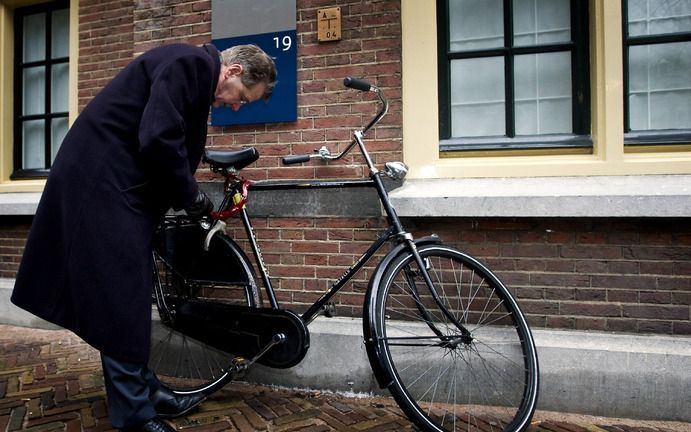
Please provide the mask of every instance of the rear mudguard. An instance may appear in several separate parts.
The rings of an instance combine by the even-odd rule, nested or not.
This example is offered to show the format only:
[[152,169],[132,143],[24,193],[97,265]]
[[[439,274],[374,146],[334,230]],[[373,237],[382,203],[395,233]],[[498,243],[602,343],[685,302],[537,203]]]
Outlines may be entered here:
[[[390,374],[383,365],[381,349],[375,338],[374,329],[374,320],[376,305],[375,297],[380,284],[384,275],[389,267],[396,258],[408,251],[405,243],[401,243],[393,249],[381,260],[370,279],[363,308],[363,333],[367,353],[372,370],[380,387],[385,389],[392,382],[392,378]],[[414,240],[418,248],[425,245],[434,244],[441,244],[441,240],[435,235],[433,235]]]
[[154,252],[179,274],[187,280],[193,280],[226,283],[249,283],[248,273],[253,271],[250,260],[238,245],[225,234],[217,233],[213,238],[219,242],[214,242],[209,249],[203,247],[207,231],[195,222],[189,222],[182,218],[168,218],[165,223],[156,231],[153,241]]

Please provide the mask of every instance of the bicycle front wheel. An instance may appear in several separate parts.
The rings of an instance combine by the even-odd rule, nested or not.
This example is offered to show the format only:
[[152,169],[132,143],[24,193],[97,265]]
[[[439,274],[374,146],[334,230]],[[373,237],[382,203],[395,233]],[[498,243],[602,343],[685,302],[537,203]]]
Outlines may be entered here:
[[[389,390],[408,417],[422,429],[428,431],[521,431],[526,429],[534,412],[538,393],[538,363],[533,338],[523,315],[509,291],[490,270],[472,257],[452,248],[441,245],[428,245],[418,249],[424,265],[424,272],[419,268],[412,254],[404,254],[389,266],[377,291],[373,331],[380,363],[390,376]],[[429,289],[424,279],[425,271],[433,283],[433,290]]]
[[205,305],[229,304],[253,307],[259,307],[261,302],[253,268],[239,246],[224,234],[217,234],[212,238],[208,251],[203,248],[204,231],[196,224],[177,222],[166,226],[157,233],[154,250],[154,299],[156,312],[152,318],[151,342],[149,367],[163,383],[178,393],[192,393],[200,391],[208,394],[223,386],[232,378],[228,371],[233,362],[234,354],[215,348],[211,335],[203,340],[197,337],[190,337],[180,326],[183,311],[192,303],[198,309],[203,309]]

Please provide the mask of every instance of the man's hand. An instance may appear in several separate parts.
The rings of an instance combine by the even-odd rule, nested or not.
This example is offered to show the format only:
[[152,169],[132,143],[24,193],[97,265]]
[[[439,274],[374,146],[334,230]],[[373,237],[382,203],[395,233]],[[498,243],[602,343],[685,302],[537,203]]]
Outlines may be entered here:
[[203,217],[209,215],[213,210],[213,204],[206,194],[203,191],[199,190],[198,194],[194,202],[185,209],[188,216],[194,220],[199,220]]

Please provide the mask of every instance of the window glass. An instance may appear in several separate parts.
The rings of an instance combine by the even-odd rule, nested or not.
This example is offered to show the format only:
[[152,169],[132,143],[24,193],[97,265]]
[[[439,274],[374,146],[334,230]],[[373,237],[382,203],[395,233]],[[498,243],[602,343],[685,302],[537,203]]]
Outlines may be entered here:
[[57,58],[69,56],[69,9],[56,10],[52,15],[52,24],[51,53],[52,58]]
[[654,35],[684,32],[688,32],[691,27],[691,0],[629,0],[627,5],[628,31],[630,36]]
[[479,136],[496,136],[505,134],[505,105],[503,81],[503,58],[496,57],[456,60],[451,62],[452,91],[451,96],[453,135],[474,137]]
[[[624,0],[622,4],[625,9],[625,38],[626,91],[625,102],[627,115],[625,127],[626,132],[643,132],[648,136],[654,131],[679,130],[691,130],[691,37],[691,0]],[[659,139],[652,139],[650,143],[664,142],[664,136]],[[636,141],[631,143],[648,143]]]
[[564,52],[539,54],[521,55],[515,57],[515,73],[516,135],[531,135],[572,132],[572,102],[570,73],[571,67],[570,53]]
[[691,42],[632,46],[629,51],[629,93],[630,127],[631,131],[658,129],[678,129],[691,127]]
[[473,50],[502,47],[504,42],[503,0],[457,0],[449,2],[449,21],[454,24],[450,26],[450,47],[452,51],[465,50]]
[[57,118],[52,120],[51,129],[51,139],[54,144],[51,148],[51,155],[52,159],[54,159],[61,144],[68,131],[68,120],[65,116],[61,118]]
[[513,0],[513,13],[514,45],[519,46],[549,44],[560,42],[568,42],[571,36],[570,27],[570,7],[569,0]]
[[23,123],[23,154],[23,165],[24,169],[41,169],[45,168],[44,138],[44,120],[32,120]]
[[68,105],[69,67],[67,63],[59,63],[61,64],[56,64],[51,67],[51,112],[60,111],[68,111]]
[[45,28],[45,13],[39,13],[30,15],[24,17],[23,29],[23,61],[28,62],[44,60],[46,58],[45,47]]
[[23,115],[28,115],[41,114],[45,113],[45,67],[41,66],[39,67],[33,67],[24,69],[23,76]]

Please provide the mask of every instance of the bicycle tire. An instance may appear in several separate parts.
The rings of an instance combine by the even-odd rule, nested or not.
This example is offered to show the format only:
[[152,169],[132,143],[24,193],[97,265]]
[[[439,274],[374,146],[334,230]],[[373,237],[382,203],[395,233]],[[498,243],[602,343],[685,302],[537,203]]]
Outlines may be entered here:
[[[417,426],[426,431],[523,431],[528,427],[537,403],[539,371],[536,349],[528,324],[510,292],[488,268],[469,255],[444,245],[426,245],[418,249],[439,297],[434,300],[411,253],[403,253],[389,265],[372,299],[375,303],[372,334],[379,363],[389,376],[386,382],[388,389],[403,411]],[[461,333],[460,325],[470,331],[466,337]]]
[[204,232],[198,225],[182,222],[168,225],[158,232],[154,244],[154,301],[156,306],[152,321],[149,367],[162,383],[181,394],[200,392],[209,394],[226,384],[233,377],[227,372],[235,357],[230,353],[217,349],[206,343],[188,336],[176,329],[176,313],[186,301],[234,304],[252,307],[261,307],[261,299],[254,270],[246,255],[235,242],[224,234],[218,232],[211,240],[208,251],[203,249]]

